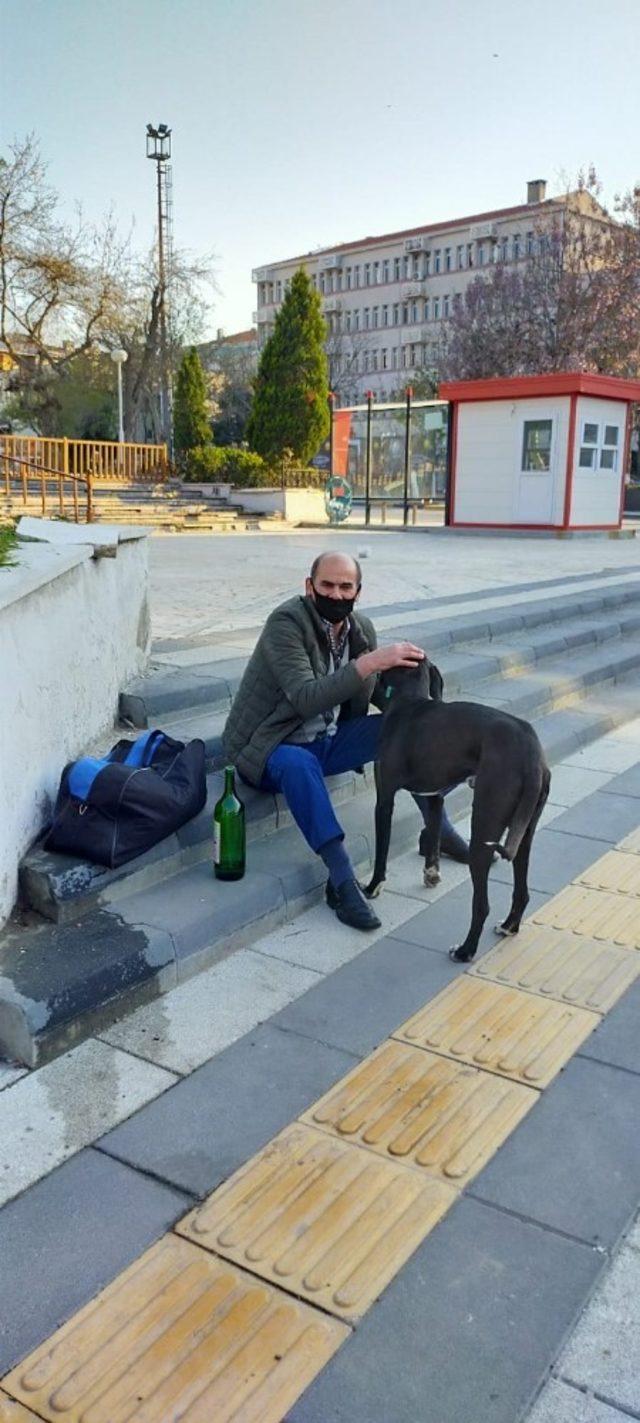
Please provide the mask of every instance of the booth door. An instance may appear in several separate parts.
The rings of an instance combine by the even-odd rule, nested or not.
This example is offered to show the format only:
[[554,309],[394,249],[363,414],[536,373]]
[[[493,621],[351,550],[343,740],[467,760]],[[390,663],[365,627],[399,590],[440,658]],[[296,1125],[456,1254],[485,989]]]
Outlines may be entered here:
[[555,461],[554,419],[550,418],[525,418],[521,430],[519,472],[517,482],[515,521],[521,524],[551,524],[553,512]]

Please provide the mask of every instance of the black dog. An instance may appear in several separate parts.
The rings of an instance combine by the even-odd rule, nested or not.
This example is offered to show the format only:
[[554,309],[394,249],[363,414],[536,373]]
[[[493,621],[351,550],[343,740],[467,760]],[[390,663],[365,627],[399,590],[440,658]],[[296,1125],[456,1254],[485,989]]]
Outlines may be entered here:
[[373,878],[365,891],[370,898],[378,894],[385,877],[394,801],[398,789],[429,796],[429,818],[420,838],[420,852],[424,857],[424,883],[431,886],[439,881],[439,849],[443,799],[438,790],[474,777],[474,792],[470,845],[470,869],[473,885],[472,921],[464,943],[450,950],[450,957],[460,963],[473,959],[489,909],[487,890],[488,873],[495,851],[514,864],[514,888],[511,909],[498,931],[505,935],[517,934],[528,900],[527,873],[533,834],[549,794],[550,774],[539,739],[529,723],[499,710],[471,702],[442,702],[443,680],[437,668],[426,659],[415,668],[397,668],[383,674],[382,681],[386,693],[385,718],[375,770],[377,797],[375,814],[376,846]]

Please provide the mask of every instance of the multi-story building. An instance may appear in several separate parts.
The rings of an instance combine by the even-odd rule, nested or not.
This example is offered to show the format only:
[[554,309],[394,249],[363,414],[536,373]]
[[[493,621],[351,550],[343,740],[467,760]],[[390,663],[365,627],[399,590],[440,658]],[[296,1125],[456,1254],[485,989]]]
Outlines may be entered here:
[[527,183],[527,201],[523,204],[346,243],[254,269],[252,276],[257,285],[257,310],[254,315],[260,346],[266,341],[294,272],[303,266],[320,293],[328,329],[327,344],[331,384],[341,404],[354,403],[370,388],[377,399],[384,399],[419,371],[437,368],[442,324],[450,314],[455,297],[462,293],[470,281],[497,262],[519,263],[535,253],[542,226],[555,222],[569,203],[584,211],[596,206],[585,191],[547,199],[544,179]]

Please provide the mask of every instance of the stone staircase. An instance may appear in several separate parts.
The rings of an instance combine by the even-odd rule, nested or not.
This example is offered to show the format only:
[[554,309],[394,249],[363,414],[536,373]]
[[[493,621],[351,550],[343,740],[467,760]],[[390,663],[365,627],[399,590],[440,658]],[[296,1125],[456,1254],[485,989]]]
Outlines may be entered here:
[[[179,532],[212,533],[261,531],[266,527],[287,528],[282,520],[273,515],[249,514],[213,494],[190,494],[188,488],[176,480],[165,483],[138,483],[130,485],[93,484],[93,513],[95,522],[144,526],[155,532],[175,533]],[[42,510],[40,481],[28,481],[26,505],[21,492],[0,495],[0,521],[25,515],[40,517]],[[59,508],[57,481],[47,483],[47,514],[54,518]],[[70,485],[66,485],[65,507],[67,518],[72,516]],[[85,505],[84,490],[80,485],[79,495],[81,510]]]
[[[221,788],[221,729],[245,664],[244,657],[220,661],[213,645],[187,651],[188,668],[172,664],[170,651],[152,665],[149,675],[125,688],[120,701],[122,724],[131,729],[157,725],[179,739],[203,737],[207,752],[208,800],[206,809],[180,831],[128,865],[113,871],[32,848],[21,868],[21,910],[0,940],[0,1054],[34,1065],[66,1049],[71,1044],[296,915],[322,894],[326,873],[321,862],[305,846],[281,799],[244,787],[248,829],[248,871],[242,882],[219,884],[211,871],[211,813]],[[477,609],[469,611],[469,597],[437,600],[396,611],[372,610],[384,642],[406,637],[426,647],[444,675],[446,700],[467,699],[502,707],[533,722],[552,764],[640,712],[640,574],[557,580],[560,589],[538,584],[526,591],[502,589],[498,605],[485,593]],[[373,826],[373,790],[371,773],[334,777],[331,786],[355,864],[363,870],[370,864]],[[401,796],[394,817],[392,853],[401,853],[417,841],[419,815],[409,796]],[[465,784],[447,799],[453,818],[467,812],[471,794]]]

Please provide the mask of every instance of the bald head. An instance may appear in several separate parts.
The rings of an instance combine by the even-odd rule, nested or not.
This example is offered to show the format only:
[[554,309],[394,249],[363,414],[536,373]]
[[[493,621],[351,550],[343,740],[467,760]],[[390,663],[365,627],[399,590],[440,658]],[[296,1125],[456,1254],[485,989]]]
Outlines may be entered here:
[[349,581],[352,586],[352,592],[348,595],[353,597],[353,592],[359,590],[362,579],[361,567],[358,560],[348,555],[330,552],[324,552],[317,556],[313,562],[310,572],[310,579],[313,584],[319,583],[321,579],[329,579],[332,583],[336,581]]

